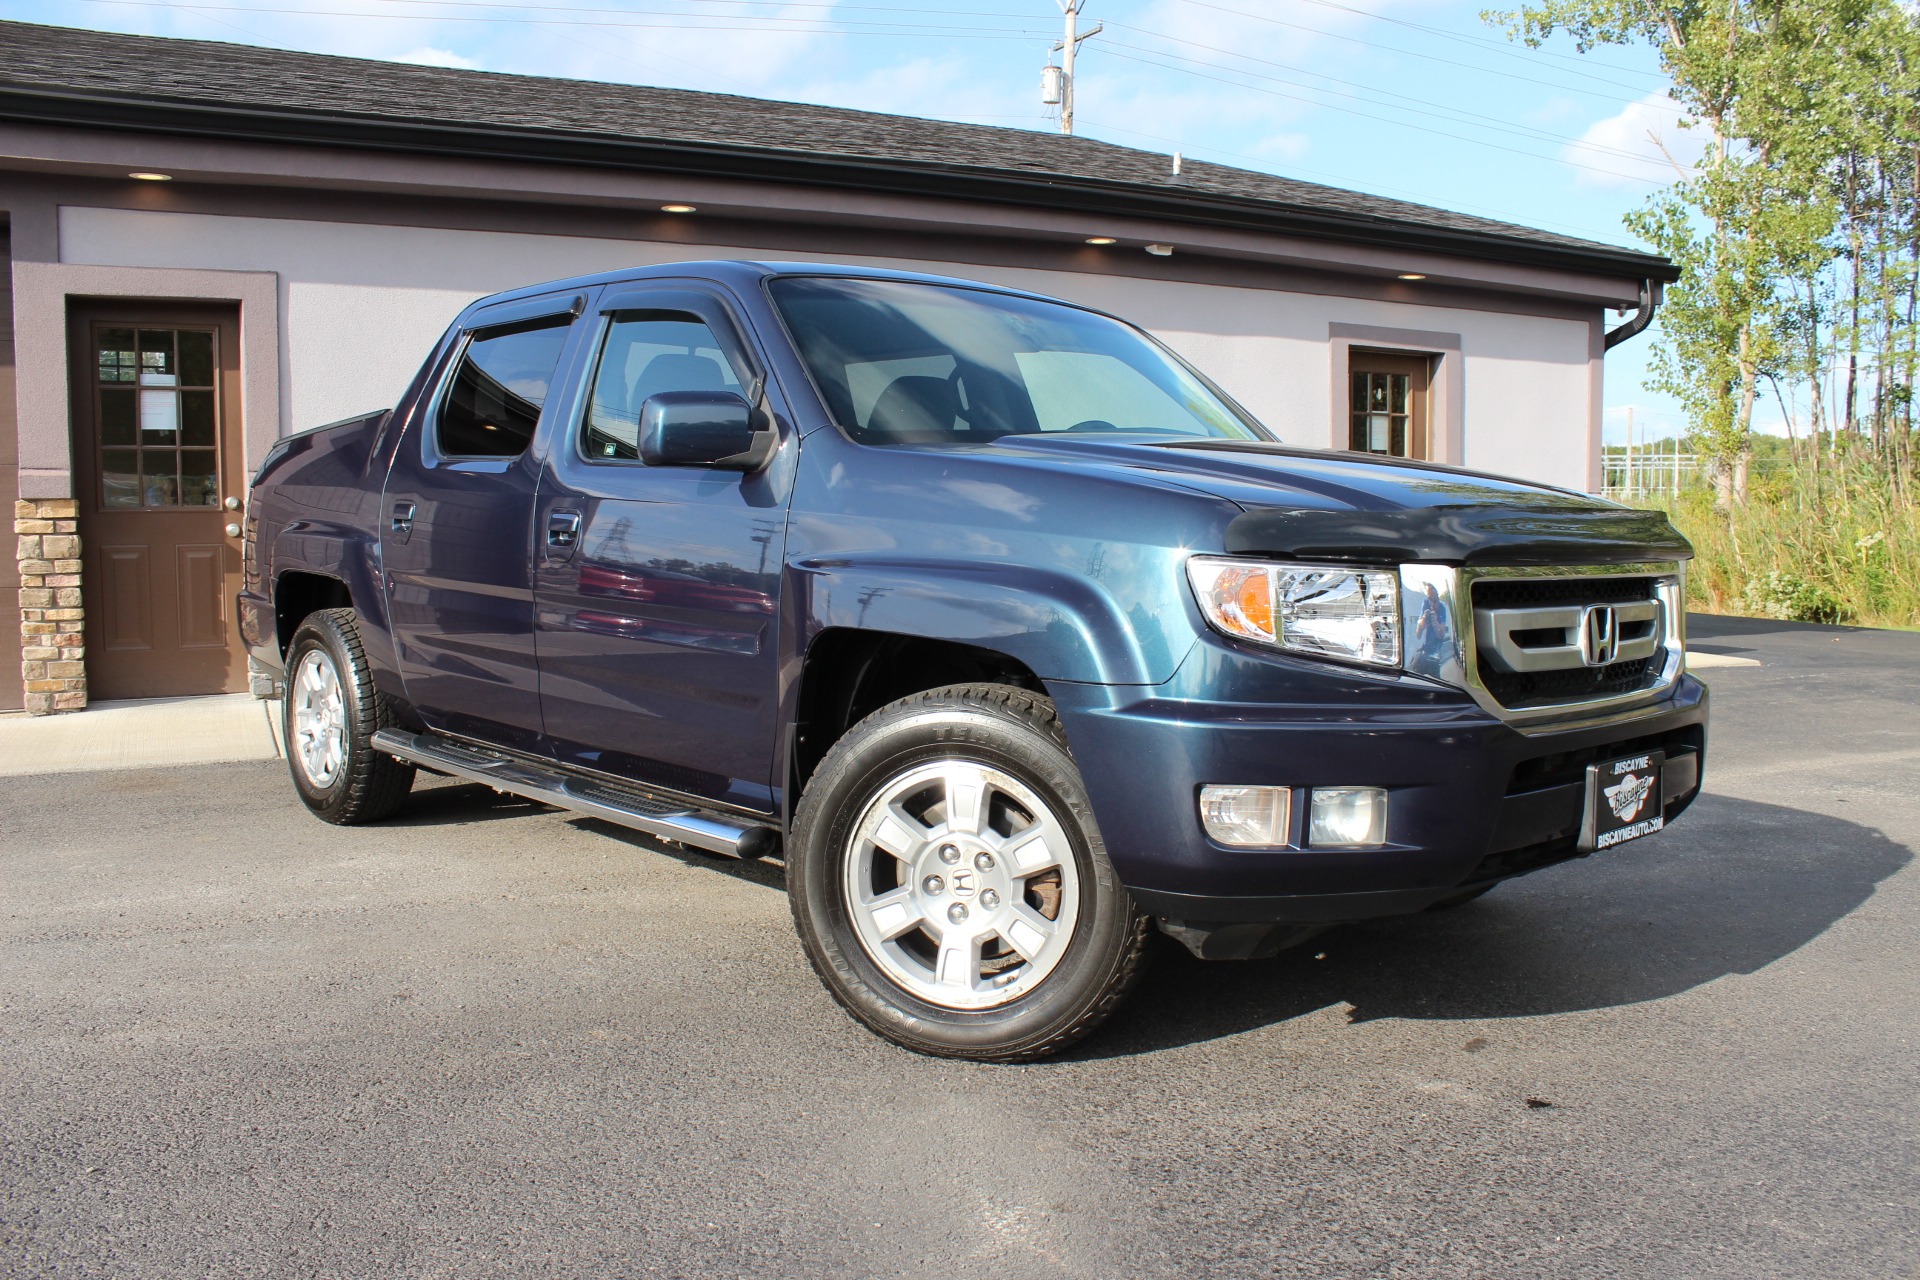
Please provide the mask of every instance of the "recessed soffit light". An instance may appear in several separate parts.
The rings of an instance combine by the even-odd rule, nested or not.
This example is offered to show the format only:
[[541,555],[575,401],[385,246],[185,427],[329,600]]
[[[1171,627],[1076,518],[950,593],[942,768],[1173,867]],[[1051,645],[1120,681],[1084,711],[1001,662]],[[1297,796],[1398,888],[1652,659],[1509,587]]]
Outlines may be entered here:
[[172,175],[164,173],[149,171],[137,171],[128,174],[130,178],[144,181],[163,182],[172,180]]
[[677,214],[688,214],[698,211],[694,205],[675,203],[661,206],[661,212]]
[[1425,274],[1421,273],[1410,273],[1400,273],[1397,278],[1404,281],[1419,281],[1427,278]]
[[1107,236],[1095,236],[1086,238],[1085,243],[1089,245],[1102,246],[1111,245],[1116,243],[1116,238]]

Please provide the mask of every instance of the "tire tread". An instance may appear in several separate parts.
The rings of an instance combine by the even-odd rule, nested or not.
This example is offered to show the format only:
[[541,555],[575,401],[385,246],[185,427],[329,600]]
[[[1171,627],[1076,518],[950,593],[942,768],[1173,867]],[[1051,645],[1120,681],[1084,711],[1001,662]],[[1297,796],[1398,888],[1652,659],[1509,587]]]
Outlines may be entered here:
[[[390,700],[374,686],[352,607],[339,607],[315,611],[303,620],[295,634],[296,649],[302,631],[312,630],[338,647],[347,668],[338,673],[353,703],[349,713],[351,728],[346,776],[343,790],[321,807],[307,802],[324,820],[343,826],[377,821],[393,814],[404,803],[415,781],[416,768],[372,747],[372,734],[397,722]],[[290,732],[288,746],[290,768],[292,747]],[[287,721],[291,723],[290,688]]]

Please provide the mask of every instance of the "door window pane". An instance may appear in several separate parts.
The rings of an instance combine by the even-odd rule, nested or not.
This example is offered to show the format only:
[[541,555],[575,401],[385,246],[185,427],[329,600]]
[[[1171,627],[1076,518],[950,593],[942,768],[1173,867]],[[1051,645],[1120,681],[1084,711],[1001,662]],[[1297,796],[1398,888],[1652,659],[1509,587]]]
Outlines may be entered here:
[[179,392],[181,427],[181,444],[191,446],[213,446],[216,442],[214,391],[184,390]]
[[181,330],[177,336],[180,385],[190,387],[210,387],[214,385],[213,370],[213,336],[212,332]]
[[175,366],[173,348],[173,332],[169,330],[140,330],[139,335],[139,381],[142,386],[177,386],[177,371]]
[[560,317],[531,325],[481,332],[469,342],[439,416],[437,436],[440,452],[453,457],[514,457],[523,452],[530,443],[572,320]]
[[103,484],[102,503],[105,508],[119,509],[138,508],[142,505],[139,476],[139,454],[135,449],[105,450],[101,454]]
[[178,505],[177,451],[170,449],[143,449],[141,461],[141,476],[143,505],[150,507],[165,507]]
[[610,327],[596,378],[582,446],[587,457],[605,460],[637,460],[638,422],[642,405],[649,396],[672,391],[721,391],[743,394],[738,371],[708,325],[695,317],[654,315],[619,319]]
[[216,336],[213,330],[102,328],[95,331],[95,402],[101,477],[100,502],[108,509],[219,506]]
[[135,391],[130,388],[102,388],[99,399],[100,413],[100,438],[102,446],[132,446],[136,444],[135,409]]
[[214,449],[181,449],[179,456],[179,504],[183,506],[219,506],[217,455]]
[[174,445],[179,425],[179,394],[170,388],[158,389],[143,386],[140,391],[139,410],[142,445]]
[[108,328],[100,331],[98,363],[100,381],[104,383],[120,382],[131,383],[135,381],[137,361],[134,346],[134,335],[131,329]]

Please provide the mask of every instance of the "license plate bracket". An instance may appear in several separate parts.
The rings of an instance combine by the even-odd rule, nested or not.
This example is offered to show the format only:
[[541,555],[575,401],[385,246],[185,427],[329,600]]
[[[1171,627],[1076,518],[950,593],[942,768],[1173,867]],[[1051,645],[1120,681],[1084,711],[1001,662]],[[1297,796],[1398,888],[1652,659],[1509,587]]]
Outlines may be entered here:
[[1606,760],[1587,766],[1585,813],[1579,845],[1582,852],[1595,852],[1655,833],[1664,828],[1662,782],[1665,759],[1663,751],[1649,751]]

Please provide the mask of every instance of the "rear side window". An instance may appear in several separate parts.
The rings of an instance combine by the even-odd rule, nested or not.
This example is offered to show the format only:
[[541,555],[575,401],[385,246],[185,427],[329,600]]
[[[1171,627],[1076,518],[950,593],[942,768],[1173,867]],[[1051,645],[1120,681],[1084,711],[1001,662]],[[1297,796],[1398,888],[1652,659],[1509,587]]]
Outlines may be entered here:
[[673,312],[622,315],[609,328],[597,374],[583,438],[583,454],[594,460],[637,460],[638,421],[644,400],[658,393],[680,391],[720,391],[743,394],[740,373],[711,328],[698,317]]
[[524,452],[531,441],[571,324],[569,316],[553,318],[477,332],[469,342],[439,415],[437,437],[439,452],[450,457],[514,457]]

